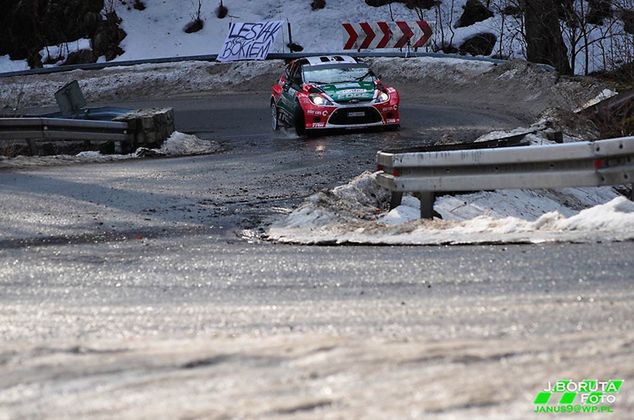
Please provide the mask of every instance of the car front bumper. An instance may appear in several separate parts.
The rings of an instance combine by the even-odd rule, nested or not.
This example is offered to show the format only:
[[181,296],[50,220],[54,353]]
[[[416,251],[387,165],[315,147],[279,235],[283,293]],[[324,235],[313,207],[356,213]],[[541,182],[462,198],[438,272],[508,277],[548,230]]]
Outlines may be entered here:
[[400,125],[399,105],[397,100],[377,104],[369,103],[339,104],[332,106],[318,106],[309,101],[301,105],[304,111],[305,129],[309,130],[322,129],[337,129],[358,128],[382,126],[395,126]]

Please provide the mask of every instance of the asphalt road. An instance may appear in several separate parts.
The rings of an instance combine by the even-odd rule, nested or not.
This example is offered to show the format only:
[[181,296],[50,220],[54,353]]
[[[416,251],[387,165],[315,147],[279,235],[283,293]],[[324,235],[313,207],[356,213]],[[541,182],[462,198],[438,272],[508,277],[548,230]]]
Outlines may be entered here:
[[396,133],[347,133],[299,140],[290,133],[270,134],[267,96],[243,94],[209,98],[179,98],[151,104],[175,106],[178,129],[221,141],[227,151],[209,156],[0,171],[0,418],[126,417],[257,418],[343,418],[470,417],[526,418],[532,415],[534,396],[550,381],[565,378],[626,379],[611,418],[627,418],[634,408],[634,322],[633,243],[443,247],[299,247],[260,242],[253,234],[266,223],[291,210],[313,191],[341,184],[373,166],[376,149],[441,141],[466,140],[491,129],[515,127],[522,121],[491,111],[414,101],[403,107],[403,130]]

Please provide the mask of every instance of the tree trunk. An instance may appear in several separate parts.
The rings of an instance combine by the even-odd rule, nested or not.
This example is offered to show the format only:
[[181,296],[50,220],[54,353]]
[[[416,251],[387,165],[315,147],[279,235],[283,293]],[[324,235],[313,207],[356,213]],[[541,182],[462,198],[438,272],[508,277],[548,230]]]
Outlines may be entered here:
[[527,51],[527,59],[532,62],[547,64],[551,65],[557,69],[561,74],[571,74],[571,69],[567,55],[567,49],[564,42],[560,27],[557,6],[555,0],[523,0],[523,5],[525,18]]

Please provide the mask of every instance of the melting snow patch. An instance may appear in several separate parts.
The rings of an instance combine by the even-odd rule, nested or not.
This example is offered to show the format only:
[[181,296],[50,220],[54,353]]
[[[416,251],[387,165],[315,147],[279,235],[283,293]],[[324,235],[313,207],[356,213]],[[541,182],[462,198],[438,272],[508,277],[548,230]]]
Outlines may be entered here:
[[419,200],[405,195],[402,205],[388,212],[384,210],[390,194],[375,183],[376,174],[364,173],[347,185],[313,195],[298,209],[270,227],[268,237],[279,242],[307,244],[326,244],[331,243],[415,245],[499,243],[585,242],[634,240],[634,203],[621,196],[611,188],[569,188],[557,190],[510,190],[439,197],[434,208],[444,219],[420,220]]
[[194,135],[186,134],[179,132],[174,132],[163,144],[158,151],[166,155],[172,156],[177,155],[189,155],[215,153],[220,149],[219,145],[215,141],[203,140]]
[[617,95],[618,93],[609,89],[605,89],[596,96],[596,97],[586,102],[582,106],[575,110],[575,112],[579,112],[583,110],[599,103],[612,97]]

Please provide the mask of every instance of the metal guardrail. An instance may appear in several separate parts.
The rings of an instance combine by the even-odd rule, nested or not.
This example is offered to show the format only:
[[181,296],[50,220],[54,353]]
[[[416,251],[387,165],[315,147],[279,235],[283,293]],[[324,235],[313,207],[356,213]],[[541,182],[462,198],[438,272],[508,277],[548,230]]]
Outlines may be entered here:
[[134,130],[130,130],[128,122],[96,121],[54,118],[0,118],[0,144],[20,140],[26,141],[34,155],[37,148],[37,142],[76,141],[110,141],[122,143],[134,142]]
[[[110,67],[129,66],[144,64],[152,64],[175,63],[189,61],[216,61],[217,55],[200,55],[136,60],[116,61],[101,63],[97,63],[69,65],[43,68],[19,71],[0,73],[0,78],[5,77],[59,73],[76,70],[99,70]],[[507,62],[504,60],[482,57],[466,56],[454,54],[419,52],[365,52],[322,52],[310,53],[306,52],[298,53],[272,53],[268,55],[267,60],[289,60],[302,57],[328,55],[345,54],[356,58],[387,57],[400,57],[404,58],[417,57],[448,58],[455,58],[470,61],[477,61],[488,62],[496,64],[501,64]],[[536,64],[549,71],[555,71],[554,67],[544,64]]]
[[436,192],[478,191],[483,190],[525,188],[555,188],[630,184],[634,182],[634,136],[591,142],[569,143],[558,145],[511,147],[464,150],[417,152],[377,152],[377,166],[384,172],[377,176],[377,182],[392,192],[391,207],[399,205],[404,192],[414,193],[421,198],[421,218],[433,217],[433,207]]

